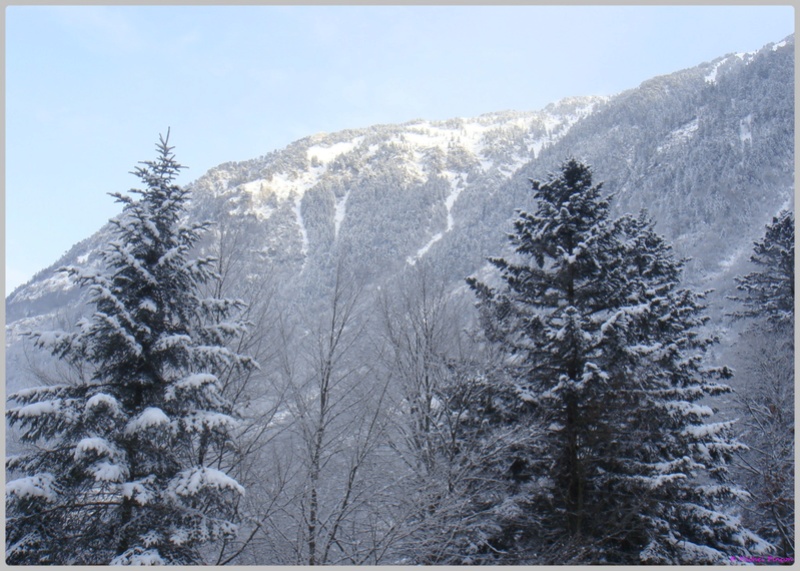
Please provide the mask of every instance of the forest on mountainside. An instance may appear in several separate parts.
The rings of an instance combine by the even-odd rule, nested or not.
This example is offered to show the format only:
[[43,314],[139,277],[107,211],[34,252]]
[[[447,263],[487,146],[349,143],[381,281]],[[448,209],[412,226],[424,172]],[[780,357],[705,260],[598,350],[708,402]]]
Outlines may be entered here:
[[6,298],[6,561],[11,564],[179,563],[184,564],[610,564],[789,563],[794,556],[794,41],[793,37],[750,54],[730,54],[610,97],[570,97],[538,111],[505,111],[443,121],[420,120],[314,135],[258,158],[222,164],[181,189],[174,182],[180,166],[168,134],[157,142],[155,158],[134,168],[138,190],[113,195],[122,212]]
[[[518,211],[509,237],[510,253],[490,259],[494,271],[467,280],[470,292],[454,295],[436,268],[420,260],[394,281],[372,290],[343,258],[332,269],[332,281],[314,303],[297,308],[284,304],[276,285],[247,271],[247,228],[184,222],[190,191],[173,184],[180,167],[166,139],[160,140],[157,158],[135,169],[143,187],[132,195],[115,195],[124,209],[101,253],[102,268],[71,266],[61,270],[87,293],[88,312],[69,329],[28,332],[30,345],[53,356],[60,367],[41,374],[44,385],[10,394],[6,556],[8,564],[641,564],[719,564],[734,561],[793,562],[794,544],[793,399],[794,217],[788,210],[775,218],[753,250],[754,270],[736,279],[736,318],[748,321],[741,339],[766,338],[757,355],[742,359],[750,384],[736,395],[744,429],[727,420],[716,420],[715,397],[731,393],[731,368],[710,363],[705,355],[719,340],[709,333],[704,292],[682,284],[683,266],[646,212],[613,218],[609,199],[587,165],[569,158],[545,181],[531,184],[535,209]],[[201,252],[195,247],[209,234],[214,247]]]

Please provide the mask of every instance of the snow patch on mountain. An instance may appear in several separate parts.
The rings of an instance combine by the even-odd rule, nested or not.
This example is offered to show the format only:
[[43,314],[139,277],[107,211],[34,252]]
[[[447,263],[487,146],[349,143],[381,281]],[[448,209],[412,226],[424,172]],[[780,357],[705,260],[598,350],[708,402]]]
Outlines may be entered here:
[[[264,186],[266,181],[263,179],[259,179],[254,181],[240,185],[240,189],[245,193],[252,195],[255,198],[254,203],[259,205],[252,209],[253,213],[260,219],[268,219],[273,213],[275,208],[260,200],[266,193]],[[238,213],[239,209],[238,206],[231,211],[231,214]]]
[[345,219],[346,209],[346,204],[352,190],[348,190],[344,196],[336,201],[335,207],[334,220],[334,236],[338,237],[339,232],[341,225]]
[[[510,174],[537,156],[544,146],[557,142],[573,125],[593,112],[599,103],[607,101],[607,97],[598,96],[583,98],[568,98],[544,111],[512,113],[490,113],[471,119],[458,118],[445,121],[416,121],[402,125],[406,129],[391,141],[419,153],[436,148],[447,154],[450,149],[459,147],[477,159],[485,173],[498,163],[492,153],[498,149],[497,135],[520,133],[525,146],[511,157],[512,162],[500,165],[503,171]],[[569,113],[558,112],[559,105],[570,104],[575,108]],[[533,136],[536,127],[542,127],[545,132],[544,136]],[[416,161],[415,175],[422,177],[419,161]]]
[[295,197],[293,210],[294,210],[296,216],[296,220],[299,227],[302,243],[301,252],[304,257],[308,255],[309,241],[308,234],[304,223],[301,206],[302,194],[298,193]]
[[452,209],[459,196],[464,188],[463,179],[463,175],[448,172],[446,174],[451,181],[452,190],[446,198],[445,201],[445,205],[447,213],[447,226],[445,231],[448,232],[453,228],[454,224],[452,213]]
[[[350,141],[345,141],[327,145],[323,143],[309,147],[306,152],[308,159],[312,164],[319,162],[324,164],[329,163],[338,157],[351,151],[363,140],[364,136],[359,136]],[[324,137],[321,133],[317,138]]]
[[451,231],[454,226],[454,219],[452,215],[452,209],[459,196],[465,187],[462,173],[445,172],[444,174],[451,184],[451,191],[445,199],[444,203],[447,215],[446,222],[446,227],[444,231],[436,233],[423,247],[418,250],[414,256],[407,257],[406,262],[410,265],[415,265],[418,260],[425,255],[434,244],[443,238],[445,234]]
[[[729,64],[736,60],[742,61],[747,65],[751,63],[759,51],[753,51],[749,52],[739,52],[724,57],[713,63],[711,71],[703,78],[707,84],[715,84],[720,70],[725,64]],[[772,48],[775,52],[780,46],[776,45]],[[786,46],[786,41],[779,43]]]
[[247,191],[252,193],[255,189],[254,185],[258,184],[257,192],[264,197],[271,195],[275,195],[281,202],[289,199],[294,192],[301,195],[314,186],[319,180],[326,167],[316,167],[304,171],[280,172],[275,173],[268,179],[262,179],[243,185]]
[[406,262],[412,266],[428,252],[430,248],[444,236],[444,232],[438,232],[432,237],[430,241],[417,251],[415,255],[407,257]]
[[788,42],[784,40],[772,46],[772,51],[775,51],[788,45]]
[[75,287],[73,280],[64,272],[56,272],[51,276],[40,281],[33,281],[24,288],[19,290],[16,297],[16,301],[33,301],[49,294],[68,291]]
[[[460,165],[471,164],[485,172],[495,172],[507,178],[538,156],[544,147],[554,144],[575,124],[593,112],[599,104],[608,101],[608,97],[565,98],[539,111],[523,112],[509,111],[488,113],[474,118],[457,118],[436,121],[416,120],[398,125],[381,125],[359,130],[349,130],[331,134],[319,133],[297,142],[283,150],[246,163],[236,176],[229,176],[221,166],[209,172],[208,180],[203,186],[217,196],[226,195],[232,207],[231,214],[240,214],[243,207],[263,221],[269,219],[285,206],[293,210],[300,234],[303,256],[309,253],[309,239],[300,204],[305,193],[318,185],[332,182],[349,185],[353,177],[367,176],[378,165],[385,165],[387,156],[402,170],[403,176],[410,183],[423,183],[432,176],[447,176],[446,163],[453,158]],[[345,220],[350,190],[336,198],[333,215],[334,238],[338,237]],[[443,199],[448,215],[446,228],[429,241],[428,248],[451,229],[454,223],[451,211],[461,192],[461,187],[453,186],[451,193]],[[423,245],[421,256],[428,250]]]
[[752,143],[752,123],[753,115],[749,113],[747,116],[740,120],[739,127],[739,138],[743,147],[745,143]]
[[720,67],[727,59],[726,58],[719,61],[714,64],[711,70],[704,78],[705,82],[709,84],[715,84],[717,80],[718,71]]
[[657,147],[657,152],[662,152],[674,146],[687,142],[697,131],[699,127],[699,120],[696,118],[673,131],[668,135],[664,144]]

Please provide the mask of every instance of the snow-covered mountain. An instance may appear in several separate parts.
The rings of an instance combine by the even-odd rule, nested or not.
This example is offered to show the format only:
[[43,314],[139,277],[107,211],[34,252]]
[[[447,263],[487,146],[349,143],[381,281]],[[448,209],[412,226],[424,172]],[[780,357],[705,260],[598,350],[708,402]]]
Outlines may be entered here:
[[[365,285],[376,287],[423,259],[430,260],[459,288],[465,276],[481,271],[487,256],[503,253],[515,208],[531,208],[529,179],[543,179],[570,155],[592,164],[595,176],[615,198],[613,204],[617,212],[634,212],[646,207],[658,222],[657,229],[673,242],[679,255],[691,257],[687,279],[720,289],[720,299],[748,257],[752,243],[779,209],[794,205],[794,38],[790,37],[752,54],[732,54],[673,74],[657,77],[613,97],[571,97],[534,112],[500,112],[445,121],[420,120],[310,136],[257,159],[219,165],[192,183],[191,216],[218,222],[217,231],[204,246],[237,259],[236,284],[257,281],[270,274],[299,303],[312,303],[341,260],[350,265]],[[108,239],[108,225],[79,244],[6,298],[8,377],[13,386],[24,356],[18,346],[19,333],[77,313],[80,295],[56,269],[66,264],[97,264],[97,250]]]
[[[570,98],[536,112],[494,112],[476,118],[441,121],[416,120],[400,125],[383,125],[307,137],[265,156],[240,163],[226,163],[212,169],[190,185],[193,192],[193,216],[220,221],[235,220],[236,226],[248,228],[249,239],[258,244],[251,253],[292,273],[306,274],[338,252],[368,248],[372,262],[383,261],[396,268],[415,263],[456,226],[457,212],[467,205],[490,195],[547,146],[555,144],[577,123],[609,99],[604,97]],[[55,270],[65,264],[97,263],[97,248],[107,240],[108,225],[93,236],[73,247],[63,258],[7,297],[8,322],[35,315],[70,298],[71,283]]]

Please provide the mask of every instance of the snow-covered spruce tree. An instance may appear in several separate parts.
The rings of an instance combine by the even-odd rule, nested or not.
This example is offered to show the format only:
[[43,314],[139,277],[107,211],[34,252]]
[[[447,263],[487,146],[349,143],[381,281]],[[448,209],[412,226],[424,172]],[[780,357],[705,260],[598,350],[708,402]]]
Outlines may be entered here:
[[759,269],[736,279],[738,289],[743,293],[739,296],[732,296],[731,299],[741,302],[745,307],[733,316],[756,318],[773,325],[784,324],[793,327],[794,309],[794,214],[790,211],[784,210],[767,226],[765,235],[762,240],[755,242],[753,253],[750,259]]
[[734,318],[744,319],[746,326],[739,336],[734,361],[739,381],[736,398],[742,417],[740,438],[750,447],[739,455],[740,471],[752,497],[743,503],[745,510],[744,520],[762,536],[776,545],[782,558],[794,556],[795,478],[794,421],[794,215],[784,210],[767,227],[764,237],[755,243],[751,261],[757,266],[757,270],[736,279],[740,295],[732,298],[742,304],[743,308],[733,313]]
[[702,353],[715,340],[703,337],[703,294],[680,288],[681,262],[674,259],[669,247],[654,231],[646,215],[610,220],[608,199],[601,197],[601,185],[593,185],[590,168],[571,158],[546,184],[534,183],[535,213],[519,212],[510,240],[517,254],[511,259],[491,258],[504,284],[495,289],[474,279],[468,281],[478,296],[488,337],[501,341],[514,367],[519,398],[536,404],[535,420],[544,436],[537,452],[508,458],[508,463],[526,476],[525,495],[517,494],[517,510],[506,508],[509,523],[494,548],[505,551],[508,562],[533,563],[697,564],[726,562],[729,556],[767,547],[741,525],[724,507],[739,491],[727,482],[726,465],[740,446],[730,438],[730,423],[706,423],[713,411],[700,400],[731,390],[720,381],[729,375],[728,369],[705,367]]
[[36,345],[90,372],[81,382],[23,390],[11,395],[7,418],[28,445],[27,452],[7,459],[7,469],[12,477],[6,488],[6,546],[8,564],[129,564],[142,563],[203,564],[202,545],[236,534],[236,500],[245,490],[224,471],[224,454],[235,419],[233,407],[223,395],[215,372],[224,367],[252,367],[254,362],[225,348],[225,341],[242,333],[242,325],[235,320],[238,302],[199,298],[198,285],[212,278],[212,259],[191,257],[191,252],[208,223],[187,224],[184,217],[189,192],[172,183],[182,167],[176,162],[167,138],[159,139],[157,160],[141,163],[134,172],[146,189],[130,191],[139,198],[113,194],[124,205],[122,214],[113,221],[116,237],[103,250],[104,270],[99,272],[72,267],[63,269],[82,287],[87,287],[94,315],[79,322],[74,332],[39,332],[30,334]]

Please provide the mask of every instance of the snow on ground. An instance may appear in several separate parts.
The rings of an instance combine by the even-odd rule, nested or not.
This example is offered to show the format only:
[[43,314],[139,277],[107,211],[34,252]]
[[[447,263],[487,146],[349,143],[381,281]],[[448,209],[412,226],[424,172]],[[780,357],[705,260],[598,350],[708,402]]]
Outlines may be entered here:
[[689,140],[699,128],[699,120],[696,118],[673,131],[667,136],[664,144],[657,147],[656,152],[662,152],[674,146],[685,142]]
[[301,235],[302,244],[301,249],[302,256],[306,256],[309,248],[309,240],[302,214],[301,204],[302,198],[302,193],[298,193],[295,198],[294,206],[294,210]]
[[291,411],[283,410],[275,413],[272,417],[267,426],[268,427],[273,427],[278,426],[290,420],[292,416],[290,412]]
[[787,198],[778,210],[774,215],[776,218],[783,210],[789,210],[793,208],[794,196],[793,192],[788,195]]
[[270,218],[275,211],[275,208],[266,205],[262,205],[252,209],[252,211],[258,219],[265,220]]
[[[459,145],[478,159],[484,172],[492,168],[495,161],[491,158],[484,155],[489,149],[486,134],[500,128],[510,129],[515,128],[522,129],[523,133],[529,133],[532,121],[541,121],[544,125],[547,135],[530,140],[527,136],[525,142],[528,152],[520,156],[513,157],[513,163],[503,165],[502,173],[508,177],[537,155],[545,145],[553,143],[565,134],[574,124],[594,111],[597,102],[592,102],[568,114],[557,114],[545,112],[520,114],[511,118],[499,117],[491,114],[473,119],[433,123],[421,121],[409,126],[409,131],[402,135],[407,144],[413,144],[418,148],[439,147],[445,154],[452,143]],[[430,240],[413,255],[406,258],[408,264],[413,265],[452,229],[454,225],[452,210],[463,188],[463,182],[455,180],[454,173],[444,172],[451,185],[451,190],[444,202],[447,213],[447,224],[444,230],[433,235]],[[416,175],[422,176],[422,171],[418,166]],[[601,102],[608,98],[600,98]]]
[[715,63],[712,69],[704,78],[705,82],[709,84],[715,84],[718,72],[721,65],[727,61],[727,57]]
[[740,119],[739,130],[739,138],[743,146],[746,143],[752,143],[752,121],[753,117],[751,113],[741,120]]
[[307,153],[308,160],[312,161],[315,159],[323,164],[328,163],[340,156],[351,151],[365,138],[361,136],[349,141],[340,142],[327,146],[320,144],[308,148]]
[[552,142],[548,134],[548,136],[537,138],[532,141],[527,143],[527,145],[531,152],[532,158],[538,157],[542,149],[548,144]]
[[[439,148],[445,155],[451,145],[457,145],[480,160],[484,172],[493,166],[494,161],[484,157],[488,148],[486,137],[487,133],[500,129],[510,129],[517,128],[527,132],[533,119],[539,117],[539,113],[522,113],[512,118],[502,118],[491,115],[483,116],[473,119],[459,119],[447,121],[419,121],[405,126],[406,130],[396,138],[395,142],[404,144],[418,151],[434,148]],[[418,176],[422,177],[422,172],[419,168]],[[555,122],[560,125],[560,120]]]
[[736,53],[731,56],[720,59],[717,63],[715,63],[710,72],[704,78],[707,83],[712,84],[716,83],[718,72],[721,66],[730,60],[732,56],[748,64],[750,63],[757,52],[753,51],[754,52],[742,52]]
[[447,215],[446,229],[442,232],[435,234],[428,243],[418,250],[416,254],[407,258],[407,263],[412,266],[423,256],[424,256],[435,243],[442,239],[445,233],[450,232],[454,226],[454,220],[452,214],[452,209],[459,196],[464,188],[462,176],[451,172],[444,172],[451,185],[451,191],[445,199],[445,204]]
[[334,223],[335,237],[338,237],[339,232],[341,225],[344,220],[346,212],[346,204],[348,199],[350,195],[351,190],[348,190],[344,197],[337,199],[335,206]]
[[51,293],[63,292],[68,291],[76,286],[68,274],[61,272],[55,272],[52,276],[41,281],[31,283],[17,294],[15,301],[33,301]]
[[268,179],[259,179],[242,185],[243,190],[259,198],[264,198],[274,195],[280,201],[284,201],[289,199],[293,193],[298,194],[301,196],[318,182],[323,172],[326,170],[326,166],[318,166],[298,173],[294,172],[290,173],[281,172],[275,173]]
[[[567,113],[553,111],[492,113],[469,119],[459,118],[442,121],[417,120],[395,127],[394,135],[382,143],[371,145],[367,151],[367,158],[390,144],[397,145],[401,152],[410,154],[411,160],[405,161],[408,175],[422,181],[427,177],[424,159],[432,149],[438,149],[446,156],[454,146],[471,154],[484,172],[499,166],[503,175],[510,176],[542,151],[543,147],[556,141],[566,133],[572,125],[593,112],[598,101],[603,101],[608,98],[598,98]],[[343,155],[351,152],[364,142],[365,136],[361,135],[350,140],[327,143],[328,135],[321,133],[310,138],[310,145],[306,151],[306,157],[313,167],[289,172],[276,172],[243,184],[239,188],[253,197],[253,211],[260,219],[268,219],[276,210],[274,202],[270,205],[267,201],[274,197],[279,203],[291,201],[301,236],[303,256],[308,254],[309,240],[302,213],[301,203],[303,195],[327,175],[330,163]],[[505,130],[510,134],[517,132],[522,133],[526,149],[501,165],[496,165],[494,137]],[[408,262],[413,263],[427,252],[429,248],[453,228],[454,222],[451,211],[463,187],[451,180],[451,190],[444,203],[447,213],[446,228],[432,237]],[[337,238],[346,214],[349,193],[336,201],[334,212],[334,227]],[[538,124],[543,126],[547,134],[534,138],[530,135],[532,127]],[[567,99],[561,103],[574,107],[574,101]]]
[[435,234],[428,243],[418,250],[414,256],[409,256],[406,261],[410,265],[415,265],[417,261],[427,253],[432,246],[442,238],[444,234],[443,232],[438,232],[440,233]]
[[463,181],[460,175],[457,177],[454,173],[448,172],[447,175],[451,182],[451,191],[445,200],[445,205],[447,213],[447,224],[445,232],[449,232],[454,227],[454,220],[452,214],[452,209],[454,205],[464,188]]

